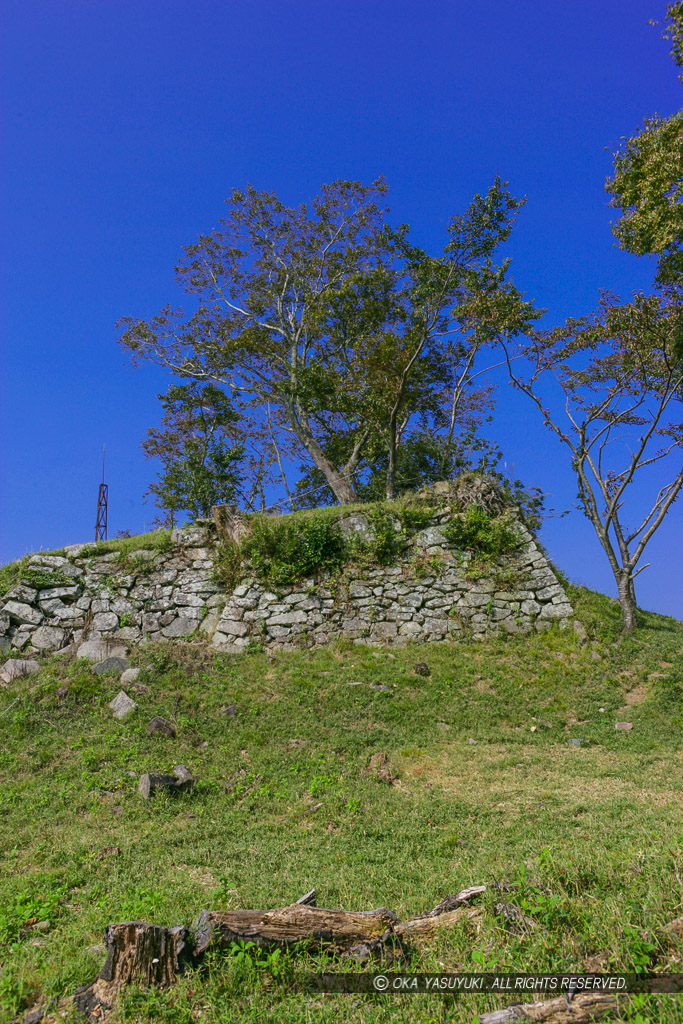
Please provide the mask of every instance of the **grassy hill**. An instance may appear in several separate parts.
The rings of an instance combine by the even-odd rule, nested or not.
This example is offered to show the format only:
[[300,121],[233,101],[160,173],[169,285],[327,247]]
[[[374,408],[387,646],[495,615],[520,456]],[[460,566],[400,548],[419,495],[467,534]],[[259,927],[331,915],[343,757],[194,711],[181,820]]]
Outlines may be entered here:
[[[70,993],[93,978],[103,963],[102,932],[107,923],[128,919],[188,925],[200,909],[283,906],[316,886],[319,905],[361,910],[386,905],[403,918],[428,910],[445,896],[475,883],[517,882],[512,899],[539,927],[517,935],[495,909],[497,896],[486,894],[484,916],[415,950],[411,967],[423,970],[509,969],[513,971],[682,970],[682,947],[661,929],[683,913],[683,819],[680,794],[683,763],[683,627],[668,618],[642,612],[638,634],[620,639],[620,611],[609,599],[577,587],[569,590],[588,639],[555,629],[539,635],[405,648],[391,653],[346,643],[309,653],[218,655],[199,643],[146,648],[133,655],[149,692],[135,696],[137,710],[122,723],[106,707],[121,685],[115,676],[96,676],[86,663],[53,658],[35,675],[0,689],[0,1016],[7,1021],[26,1008]],[[314,994],[295,984],[299,968],[359,969],[321,956],[275,958],[243,951],[213,956],[168,991],[129,991],[111,1020],[186,1022],[467,1022],[503,1003],[495,996],[366,996]],[[199,779],[194,794],[145,802],[135,792],[140,774],[183,762]],[[683,1021],[683,999],[651,996],[624,1002],[619,1019],[648,1023]],[[375,753],[385,753],[398,784],[383,782],[367,766]],[[154,714],[174,721],[176,737],[147,736],[146,725]],[[622,719],[634,723],[629,732],[614,730]],[[427,663],[429,676],[415,673],[417,662]]]

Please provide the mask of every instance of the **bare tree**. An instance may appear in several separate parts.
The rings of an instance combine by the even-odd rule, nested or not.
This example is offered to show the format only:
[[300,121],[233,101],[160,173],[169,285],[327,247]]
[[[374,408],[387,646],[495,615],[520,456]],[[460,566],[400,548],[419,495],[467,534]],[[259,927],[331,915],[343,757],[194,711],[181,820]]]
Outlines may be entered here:
[[[549,427],[570,452],[572,467],[577,477],[580,506],[594,528],[612,568],[617,585],[625,632],[636,629],[635,577],[648,566],[639,564],[647,547],[683,487],[681,396],[683,368],[673,355],[681,327],[681,312],[675,303],[656,296],[636,295],[632,303],[622,305],[604,295],[598,312],[589,318],[568,320],[564,326],[548,332],[534,332],[524,352],[533,365],[526,376],[514,368],[505,350],[511,383],[530,398]],[[543,384],[551,380],[558,386],[563,399],[564,413],[552,411]],[[644,471],[654,471],[658,478],[645,502]],[[630,527],[625,520],[627,498],[636,524]]]

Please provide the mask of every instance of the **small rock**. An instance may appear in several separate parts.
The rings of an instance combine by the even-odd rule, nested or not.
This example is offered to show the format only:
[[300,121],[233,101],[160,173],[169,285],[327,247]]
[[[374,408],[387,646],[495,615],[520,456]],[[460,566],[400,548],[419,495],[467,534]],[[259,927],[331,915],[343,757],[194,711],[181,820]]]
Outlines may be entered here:
[[199,749],[206,750],[208,749],[209,745],[207,741],[203,741],[203,742],[199,744]]
[[443,731],[447,731],[451,729],[451,727],[448,723],[444,722],[437,722],[437,728],[438,728]]
[[414,673],[420,676],[427,677],[431,675],[430,667],[425,663],[419,663],[415,665]]
[[599,710],[600,713],[604,713],[606,712],[606,708],[602,707],[600,707]]
[[223,709],[224,715],[229,719],[235,717],[237,713],[238,709],[237,704],[231,704]]
[[135,772],[131,770],[129,770],[127,774],[128,774],[129,777],[133,778],[137,778],[137,776]]
[[585,628],[582,623],[578,620],[573,620],[573,626],[574,632],[578,639],[582,644],[586,643],[588,636]]
[[579,747],[583,746],[587,741],[583,738],[574,737],[569,739],[572,746]]
[[143,774],[140,779],[137,790],[139,795],[144,799],[150,799],[158,790],[162,789],[171,792],[176,790],[177,784],[177,776],[166,773],[153,772]]
[[108,705],[117,719],[122,720],[126,718],[133,710],[136,706],[135,702],[122,690],[117,695]]
[[477,741],[473,738],[469,738],[468,740],[468,744],[471,745],[476,745]]
[[550,721],[543,719],[538,719],[538,725],[542,726],[545,728],[552,728],[552,724]]
[[0,680],[6,683],[9,683],[20,677],[37,673],[40,669],[40,665],[36,660],[22,659],[10,659],[5,663],[0,671]]
[[347,683],[348,686],[356,687],[357,686],[363,686],[362,681],[352,681]]
[[156,734],[160,734],[172,737],[176,735],[176,730],[173,724],[164,719],[159,716],[154,716],[148,724],[147,733],[150,736]]
[[[22,1024],[40,1024],[44,1020],[47,1009],[46,1007],[37,1007],[28,1011],[27,1011],[22,1020]],[[106,952],[105,946],[101,948]]]
[[616,722],[615,725],[615,729],[619,731],[630,731],[633,727],[633,723],[627,722]]
[[377,692],[390,692],[392,688],[388,685],[374,684],[370,684],[371,689]]
[[121,681],[122,685],[132,686],[137,680],[141,671],[139,667],[131,668],[130,667],[125,670],[121,676]]
[[96,860],[102,860],[111,857],[118,856],[122,853],[120,847],[116,846],[117,847],[106,847],[101,849],[98,854]]
[[591,651],[591,659],[594,661],[601,661],[602,659],[601,655],[596,651]]
[[115,656],[116,657],[109,657],[104,660],[93,665],[92,671],[96,674],[105,674],[110,673],[120,675],[130,667],[130,663],[127,658]]
[[133,682],[129,687],[131,691],[139,695],[144,695],[150,693],[150,689],[147,685],[137,682]]
[[371,757],[368,766],[368,772],[374,774],[378,780],[390,784],[394,782],[395,777],[391,771],[388,756],[383,752],[378,752]]

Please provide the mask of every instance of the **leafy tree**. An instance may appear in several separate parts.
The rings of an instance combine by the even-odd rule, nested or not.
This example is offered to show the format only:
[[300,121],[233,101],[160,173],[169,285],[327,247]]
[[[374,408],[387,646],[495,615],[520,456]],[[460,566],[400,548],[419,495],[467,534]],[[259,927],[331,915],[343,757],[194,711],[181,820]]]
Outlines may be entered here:
[[[262,410],[271,409],[273,425],[291,433],[325,477],[339,502],[355,500],[352,478],[370,429],[340,398],[344,394],[337,369],[338,355],[330,329],[331,302],[354,278],[377,266],[383,247],[383,210],[380,205],[387,187],[381,179],[368,186],[340,180],[324,187],[311,207],[286,208],[273,193],[233,190],[227,215],[213,232],[185,249],[185,256],[175,271],[187,292],[199,296],[199,308],[187,322],[182,322],[182,312],[167,307],[149,322],[124,317],[122,343],[136,359],[145,358],[163,365],[182,377],[220,384],[239,399],[257,402]],[[337,416],[343,404],[353,445],[345,464],[332,464],[321,447],[319,421]]]
[[158,480],[151,484],[148,493],[154,496],[156,506],[164,513],[159,520],[161,525],[174,526],[180,512],[189,512],[194,519],[206,516],[215,504],[234,502],[239,491],[241,479],[240,469],[244,454],[244,445],[235,440],[235,428],[240,420],[222,390],[213,385],[184,384],[170,387],[167,393],[159,396],[164,410],[162,429],[151,428],[143,445],[146,457],[160,459],[162,467]]
[[[647,565],[639,566],[645,549],[683,487],[683,420],[680,399],[683,369],[673,356],[679,328],[679,311],[675,302],[661,297],[637,295],[632,303],[621,305],[605,296],[597,313],[582,319],[569,319],[562,328],[533,334],[525,350],[533,368],[525,375],[507,359],[511,382],[532,400],[547,426],[568,449],[577,479],[579,505],[593,526],[610,563],[617,585],[625,632],[636,628],[635,578]],[[552,413],[548,397],[558,385],[565,415]],[[658,468],[659,483],[653,485],[649,499],[643,485],[653,466]],[[661,484],[661,476],[666,473],[667,483]]]
[[227,216],[213,232],[187,248],[176,273],[187,291],[199,297],[199,308],[189,320],[167,308],[148,322],[125,317],[122,342],[135,359],[150,359],[191,380],[209,381],[226,389],[239,412],[249,409],[278,463],[288,491],[283,462],[302,449],[338,501],[346,503],[359,499],[358,478],[367,450],[386,449],[386,495],[395,494],[399,452],[422,418],[431,432],[444,434],[444,452],[452,448],[457,427],[490,401],[490,389],[474,386],[476,354],[486,343],[525,327],[536,314],[505,279],[509,261],[493,266],[494,251],[509,235],[520,202],[497,177],[486,196],[475,196],[465,214],[452,220],[443,254],[435,259],[410,243],[406,226],[390,231],[381,204],[387,187],[381,178],[370,186],[340,181],[324,187],[311,207],[286,208],[272,193],[233,191]]
[[[614,176],[606,180],[606,189],[611,196],[610,205],[623,213],[613,228],[622,248],[637,255],[655,255],[659,261],[656,282],[661,288],[679,290],[683,289],[683,110],[668,118],[655,115],[645,120],[641,129],[633,136],[625,140],[621,150],[614,155]],[[666,36],[672,40],[672,55],[676,65],[683,68],[683,1],[668,5]],[[683,354],[683,346],[679,346],[679,354]]]

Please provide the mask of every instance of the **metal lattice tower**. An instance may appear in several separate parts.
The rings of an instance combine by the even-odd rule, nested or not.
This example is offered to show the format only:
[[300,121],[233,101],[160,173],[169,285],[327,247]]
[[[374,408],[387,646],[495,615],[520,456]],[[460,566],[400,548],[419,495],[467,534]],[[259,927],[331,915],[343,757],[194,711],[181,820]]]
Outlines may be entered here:
[[108,492],[108,485],[104,482],[105,468],[105,446],[103,446],[102,481],[99,486],[97,516],[95,531],[95,541],[103,540],[107,539]]

